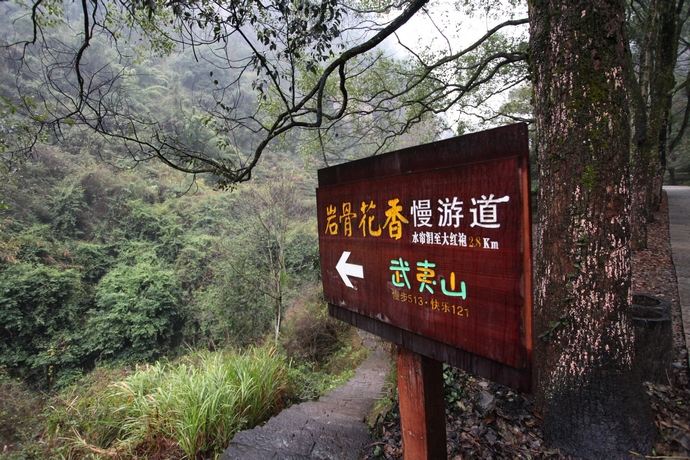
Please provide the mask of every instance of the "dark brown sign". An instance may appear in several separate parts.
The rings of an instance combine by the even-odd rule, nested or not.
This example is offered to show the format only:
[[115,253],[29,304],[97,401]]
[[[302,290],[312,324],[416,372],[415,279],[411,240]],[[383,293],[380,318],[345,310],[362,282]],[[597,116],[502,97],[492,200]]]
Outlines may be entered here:
[[531,349],[531,278],[528,145],[526,124],[517,124],[407,149],[320,170],[317,194],[319,237],[324,292],[332,315],[391,340],[415,352],[458,366],[523,390],[529,389]]

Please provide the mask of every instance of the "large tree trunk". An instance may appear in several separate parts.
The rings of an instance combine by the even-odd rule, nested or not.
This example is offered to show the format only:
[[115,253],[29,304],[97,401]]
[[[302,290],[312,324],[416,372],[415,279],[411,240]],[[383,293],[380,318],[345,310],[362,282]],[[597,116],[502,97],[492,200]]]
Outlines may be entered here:
[[551,444],[571,454],[588,458],[614,458],[624,456],[629,450],[648,452],[654,433],[650,410],[639,379],[632,370],[634,347],[633,330],[626,312],[630,299],[630,257],[629,118],[625,92],[626,44],[624,33],[624,3],[618,0],[532,0],[530,4],[531,66],[534,87],[539,169],[539,223],[536,262],[535,325],[538,337],[535,356],[538,399],[543,404],[545,436]]

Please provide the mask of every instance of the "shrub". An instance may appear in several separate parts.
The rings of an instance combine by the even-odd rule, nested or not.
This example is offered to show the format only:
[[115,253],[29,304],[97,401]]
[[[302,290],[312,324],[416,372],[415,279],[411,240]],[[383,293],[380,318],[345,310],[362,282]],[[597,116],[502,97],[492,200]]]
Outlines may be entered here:
[[107,272],[114,263],[114,249],[110,245],[81,241],[74,241],[71,246],[71,257],[72,261],[79,269],[82,274],[83,280],[88,283],[97,283]]
[[354,328],[341,321],[331,318],[328,314],[326,305],[321,298],[320,288],[316,285],[310,285],[304,289],[301,304],[293,306],[288,314],[284,329],[279,342],[293,364],[290,370],[294,387],[292,393],[300,400],[308,400],[315,399],[351,378],[356,367],[366,358],[367,352]]
[[318,365],[324,363],[338,350],[344,346],[349,338],[350,327],[343,322],[329,317],[325,303],[313,300],[307,302],[304,306],[293,313],[288,319],[281,339],[281,343],[287,354],[291,358],[298,361],[307,361]]
[[82,215],[86,207],[84,196],[84,190],[80,185],[68,182],[60,185],[54,189],[49,201],[49,215],[52,227],[57,234],[66,237],[74,237],[83,234],[86,225]]
[[61,270],[48,266],[19,263],[9,266],[0,273],[0,365],[5,366],[13,375],[20,376],[32,384],[45,387],[55,383],[63,373],[79,370],[84,360],[83,349],[78,339],[86,306],[83,302],[84,293],[79,274],[73,270]]
[[190,293],[208,284],[212,277],[211,270],[209,266],[214,258],[218,258],[219,254],[214,246],[219,238],[208,235],[199,235],[189,234],[184,236],[182,248],[177,256],[175,263],[175,271],[183,289]]
[[128,213],[125,218],[120,224],[125,231],[125,239],[137,239],[156,242],[156,251],[159,256],[169,262],[174,262],[181,247],[181,239],[183,231],[178,222],[178,217],[170,211],[166,205],[151,205],[138,199],[127,202]]
[[319,271],[319,263],[318,240],[317,233],[313,224],[305,222],[295,223],[293,230],[292,228],[288,235],[285,251],[286,268],[289,272],[304,279],[313,280],[317,279]]
[[95,303],[97,308],[91,312],[87,325],[87,342],[97,360],[109,362],[117,361],[130,362],[150,361],[162,355],[176,345],[183,320],[180,314],[180,288],[173,271],[146,259],[132,265],[118,265],[106,274],[97,285],[95,293]]
[[236,251],[241,254],[232,254],[232,260],[228,257],[220,257],[209,265],[209,277],[208,284],[194,293],[189,314],[197,330],[188,332],[188,337],[193,337],[199,346],[207,346],[213,348],[227,346],[240,347],[255,343],[262,338],[269,328],[273,317],[271,300],[267,294],[257,287],[256,280],[265,276],[251,258],[251,252],[245,259],[247,244]]
[[56,262],[55,258],[63,249],[62,244],[54,239],[51,228],[47,225],[31,225],[33,226],[23,228],[16,236],[10,236],[11,244],[14,248],[14,254],[7,259],[13,262],[19,261],[29,263],[34,263],[39,264],[43,263],[50,264]]

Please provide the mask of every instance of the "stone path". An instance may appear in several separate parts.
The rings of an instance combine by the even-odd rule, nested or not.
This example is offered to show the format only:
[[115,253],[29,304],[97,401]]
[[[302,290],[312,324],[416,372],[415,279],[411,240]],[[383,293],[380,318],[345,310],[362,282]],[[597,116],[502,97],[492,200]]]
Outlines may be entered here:
[[[221,460],[266,460],[271,459],[290,460],[313,459],[358,459],[361,449],[371,442],[368,427],[364,421],[375,401],[382,396],[384,381],[389,369],[389,355],[376,343],[371,351],[368,358],[357,368],[355,376],[344,385],[315,401],[294,405],[275,416],[262,426],[237,433],[222,456]],[[364,342],[374,342],[370,339]]]
[[676,271],[683,326],[687,349],[690,350],[690,186],[665,186],[664,189],[668,195],[671,246],[674,264]]

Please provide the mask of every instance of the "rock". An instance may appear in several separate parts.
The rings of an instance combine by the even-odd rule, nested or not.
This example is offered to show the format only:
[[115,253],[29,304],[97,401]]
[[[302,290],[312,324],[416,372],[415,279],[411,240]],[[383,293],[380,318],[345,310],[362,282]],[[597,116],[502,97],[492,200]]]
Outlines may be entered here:
[[488,413],[494,409],[496,404],[495,397],[490,393],[486,391],[481,391],[478,398],[477,404],[477,408],[482,415],[484,415]]

